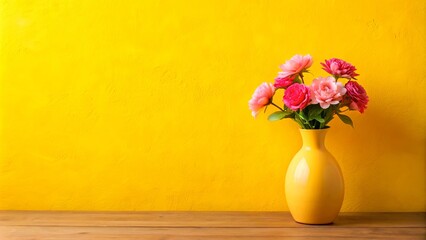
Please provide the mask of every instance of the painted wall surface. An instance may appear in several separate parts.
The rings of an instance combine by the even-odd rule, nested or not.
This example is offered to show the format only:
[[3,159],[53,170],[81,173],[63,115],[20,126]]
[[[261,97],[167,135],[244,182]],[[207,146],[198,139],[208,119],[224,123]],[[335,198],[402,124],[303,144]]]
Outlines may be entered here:
[[146,1],[26,0],[16,1],[0,0],[0,209],[63,210],[257,210],[270,211],[287,210],[284,192],[284,176],[290,160],[302,145],[297,125],[289,120],[270,123],[262,113],[254,121],[247,104],[255,88],[263,81],[272,82],[282,63],[294,55],[310,53],[314,58],[312,71],[315,76],[324,76],[319,63],[327,58],[338,57],[353,63],[358,69],[360,83],[366,88],[371,100],[365,114],[351,113],[355,126],[354,130],[335,119],[325,143],[341,165],[345,179],[346,193],[342,211],[425,211],[426,104],[425,89],[426,63],[425,0],[395,1],[234,1]]

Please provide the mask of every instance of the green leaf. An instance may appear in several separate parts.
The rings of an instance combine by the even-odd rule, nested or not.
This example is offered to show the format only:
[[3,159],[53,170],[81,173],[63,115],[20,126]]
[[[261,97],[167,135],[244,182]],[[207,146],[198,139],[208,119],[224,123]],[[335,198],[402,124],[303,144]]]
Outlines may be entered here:
[[353,122],[350,117],[349,117],[345,115],[339,114],[337,114],[338,116],[342,121],[343,122],[346,124],[351,125],[353,127],[354,127],[353,124]]
[[299,114],[298,114],[301,119],[305,121],[308,121],[307,117],[302,110],[301,112],[300,110]]
[[310,108],[308,112],[308,120],[318,119],[316,118],[319,116],[320,116],[323,110],[319,105],[314,105],[315,107]]
[[268,120],[271,121],[275,121],[280,120],[292,114],[292,112],[278,111],[276,112],[275,112],[270,115],[269,114]]
[[288,114],[283,118],[294,118],[295,117],[295,113],[293,112],[288,112]]
[[316,120],[321,123],[324,123],[326,121],[319,115],[317,116],[316,116],[312,119]]

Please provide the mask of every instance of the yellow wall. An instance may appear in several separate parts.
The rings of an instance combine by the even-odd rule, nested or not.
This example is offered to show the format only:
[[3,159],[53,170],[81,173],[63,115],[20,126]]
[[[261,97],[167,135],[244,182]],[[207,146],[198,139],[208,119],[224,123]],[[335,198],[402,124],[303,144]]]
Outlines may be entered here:
[[298,1],[195,1],[190,4],[185,1],[148,1],[30,0],[12,1],[0,0],[0,209],[133,210],[287,210],[284,194],[284,175],[289,162],[301,144],[297,125],[289,120],[270,123],[262,113],[255,121],[251,116],[247,103],[255,88],[263,81],[273,81],[279,65],[296,53],[310,53],[314,58],[313,75],[325,75],[318,63],[326,58],[339,57],[353,63],[360,71],[359,81],[368,91],[371,100],[366,114],[352,113],[355,130],[335,120],[327,138],[328,149],[335,155],[342,167],[347,189],[342,211],[425,211],[425,147],[426,123],[425,88],[426,65],[425,1]]

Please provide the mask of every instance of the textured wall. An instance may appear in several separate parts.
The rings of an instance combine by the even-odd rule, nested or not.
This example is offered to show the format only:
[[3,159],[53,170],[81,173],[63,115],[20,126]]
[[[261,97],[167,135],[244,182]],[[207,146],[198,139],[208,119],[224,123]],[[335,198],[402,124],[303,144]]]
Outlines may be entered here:
[[296,53],[310,53],[314,58],[313,74],[325,75],[318,63],[326,58],[335,57],[343,58],[357,66],[361,75],[358,79],[368,91],[371,101],[365,114],[351,113],[355,130],[334,120],[326,142],[330,151],[337,157],[344,173],[347,190],[342,211],[425,211],[425,129],[426,125],[425,88],[426,65],[425,1],[316,1],[195,1],[190,4],[183,1],[114,1],[56,0],[12,1],[0,0],[0,209],[143,210],[287,210],[284,194],[284,176],[289,161],[301,145],[297,124],[289,121],[269,123],[262,114],[254,121],[246,104],[257,85],[264,81],[273,81],[279,65]]

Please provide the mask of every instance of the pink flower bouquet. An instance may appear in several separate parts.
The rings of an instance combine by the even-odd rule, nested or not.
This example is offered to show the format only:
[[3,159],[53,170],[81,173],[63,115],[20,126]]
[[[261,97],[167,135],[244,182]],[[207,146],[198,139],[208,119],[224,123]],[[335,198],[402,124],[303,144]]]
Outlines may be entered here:
[[[299,124],[302,129],[319,129],[328,128],[328,124],[336,115],[345,123],[353,126],[352,120],[347,116],[341,113],[352,110],[356,110],[363,113],[367,106],[369,100],[365,90],[354,78],[360,74],[355,73],[356,69],[353,65],[343,60],[335,58],[330,59],[321,64],[324,70],[332,76],[314,78],[311,85],[306,85],[304,81],[304,75],[312,65],[313,61],[310,55],[296,55],[279,67],[283,70],[279,72],[274,84],[270,83],[262,83],[256,90],[249,102],[249,107],[254,118],[262,108],[267,108],[270,104],[280,110],[271,114],[268,119],[272,121],[290,118]],[[282,107],[272,101],[275,94],[280,88],[284,90],[283,102]],[[338,81],[340,79],[347,79],[346,85]]]

